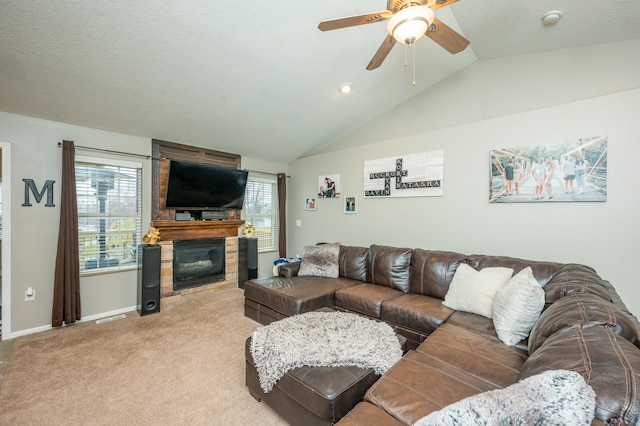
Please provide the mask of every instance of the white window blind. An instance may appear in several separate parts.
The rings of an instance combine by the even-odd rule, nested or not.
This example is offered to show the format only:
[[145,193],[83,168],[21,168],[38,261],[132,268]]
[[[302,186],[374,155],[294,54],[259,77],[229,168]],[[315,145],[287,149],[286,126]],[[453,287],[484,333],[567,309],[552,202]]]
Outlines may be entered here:
[[245,222],[256,227],[255,235],[258,239],[258,251],[276,250],[277,246],[277,232],[278,226],[276,186],[276,181],[272,179],[253,178],[249,177],[247,184],[245,195]]
[[81,160],[77,158],[75,164],[77,198],[78,208],[78,225],[80,272],[87,273],[110,270],[128,269],[137,266],[137,247],[141,242],[141,165],[137,163],[113,162],[109,160]]

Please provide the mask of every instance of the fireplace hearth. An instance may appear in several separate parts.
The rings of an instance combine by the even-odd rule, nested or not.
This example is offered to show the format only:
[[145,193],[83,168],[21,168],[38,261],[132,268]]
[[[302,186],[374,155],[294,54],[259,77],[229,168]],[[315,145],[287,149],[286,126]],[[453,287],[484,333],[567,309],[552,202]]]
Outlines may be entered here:
[[225,238],[210,238],[205,239],[173,241],[173,290],[178,290],[196,287],[225,280]]

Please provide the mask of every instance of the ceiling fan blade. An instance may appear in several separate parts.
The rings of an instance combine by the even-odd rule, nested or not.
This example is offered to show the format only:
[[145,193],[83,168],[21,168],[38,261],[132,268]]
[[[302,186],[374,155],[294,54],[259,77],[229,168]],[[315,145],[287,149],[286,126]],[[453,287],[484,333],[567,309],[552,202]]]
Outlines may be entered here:
[[433,9],[437,9],[445,7],[458,1],[459,0],[429,0],[427,3],[428,6]]
[[435,18],[433,23],[426,32],[425,35],[430,38],[450,53],[455,54],[461,52],[469,45],[470,41],[442,22],[439,19]]
[[325,31],[360,25],[368,24],[383,21],[389,19],[393,14],[391,11],[385,10],[377,12],[361,15],[339,18],[320,22],[318,27],[321,31]]
[[396,43],[396,39],[388,34],[385,39],[371,60],[366,68],[368,70],[372,70],[378,68],[382,63],[393,47]]

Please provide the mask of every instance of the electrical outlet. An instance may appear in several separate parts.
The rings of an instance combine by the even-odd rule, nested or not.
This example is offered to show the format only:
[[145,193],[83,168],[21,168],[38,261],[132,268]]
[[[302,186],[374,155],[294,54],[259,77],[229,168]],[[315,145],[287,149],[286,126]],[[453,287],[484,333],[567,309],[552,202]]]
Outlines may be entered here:
[[25,301],[30,301],[35,300],[36,294],[35,288],[31,287],[28,287],[25,291]]

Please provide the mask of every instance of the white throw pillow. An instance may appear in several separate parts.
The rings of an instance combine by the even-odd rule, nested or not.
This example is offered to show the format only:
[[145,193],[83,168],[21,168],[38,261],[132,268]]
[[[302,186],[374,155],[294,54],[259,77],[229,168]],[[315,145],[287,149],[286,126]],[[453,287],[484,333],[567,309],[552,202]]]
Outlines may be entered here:
[[513,274],[513,269],[502,267],[490,267],[477,271],[467,264],[461,263],[457,268],[444,300],[443,304],[452,309],[473,313],[492,319],[494,301],[495,295],[499,288],[506,284]]
[[313,276],[339,278],[339,267],[338,260],[340,248],[340,243],[328,243],[309,246],[305,246],[298,274],[300,276]]
[[498,336],[503,343],[512,346],[528,336],[533,326],[541,314],[545,301],[545,292],[533,275],[531,267],[527,267],[511,278],[509,282],[498,290],[494,301],[493,322]]

